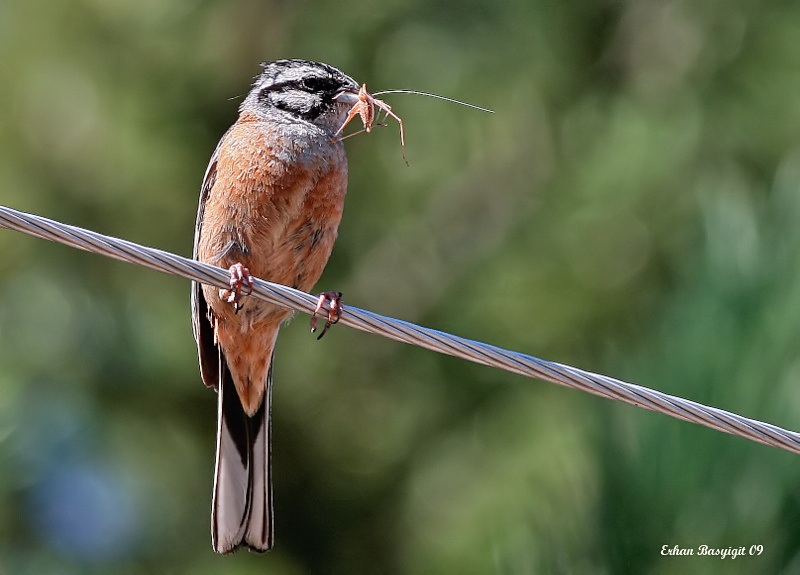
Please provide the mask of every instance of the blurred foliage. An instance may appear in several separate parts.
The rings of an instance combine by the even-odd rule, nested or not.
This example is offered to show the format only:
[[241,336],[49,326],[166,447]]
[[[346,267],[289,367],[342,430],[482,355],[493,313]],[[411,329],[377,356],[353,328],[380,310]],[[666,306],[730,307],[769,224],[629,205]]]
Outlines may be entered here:
[[[341,289],[354,305],[615,376],[797,430],[800,424],[800,3],[735,0],[588,2],[462,0],[304,1],[0,0],[0,203],[182,254],[190,255],[198,188],[205,165],[262,60],[297,56],[330,62],[371,87],[426,90],[493,108],[494,116],[414,95],[385,97],[406,122],[408,167],[402,162],[395,125],[347,140],[351,190],[337,246],[319,289]],[[799,573],[800,471],[795,456],[672,419],[340,328],[316,344],[302,316],[284,328],[278,345],[274,412],[277,548],[267,555],[214,556],[208,543],[216,400],[200,383],[190,328],[187,282],[3,230],[0,241],[0,573],[675,573]],[[765,546],[763,556],[729,560],[661,556],[662,545],[693,547]]]

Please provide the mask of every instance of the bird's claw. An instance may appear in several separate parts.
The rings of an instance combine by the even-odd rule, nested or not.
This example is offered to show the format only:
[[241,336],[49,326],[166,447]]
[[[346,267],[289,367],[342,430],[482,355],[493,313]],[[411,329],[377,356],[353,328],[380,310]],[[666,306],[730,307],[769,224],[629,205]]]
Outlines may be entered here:
[[322,311],[325,311],[325,304],[328,303],[327,310],[327,318],[323,329],[317,339],[321,339],[332,325],[338,322],[341,316],[342,304],[342,292],[327,291],[320,294],[317,305],[311,318],[310,324],[312,333],[316,332],[318,325],[318,319],[317,314]]
[[254,284],[254,280],[250,273],[249,269],[240,263],[236,263],[229,268],[230,276],[229,282],[230,289],[219,289],[219,295],[225,302],[233,304],[236,313],[243,307],[241,303],[241,298],[250,294]]

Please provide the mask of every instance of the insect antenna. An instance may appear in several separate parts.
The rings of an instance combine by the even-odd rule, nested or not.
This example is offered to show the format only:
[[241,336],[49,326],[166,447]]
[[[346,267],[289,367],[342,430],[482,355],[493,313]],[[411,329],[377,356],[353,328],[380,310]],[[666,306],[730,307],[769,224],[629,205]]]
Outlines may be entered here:
[[476,105],[450,98],[435,94],[413,90],[399,90],[385,90],[372,93],[372,96],[377,96],[387,94],[410,94],[424,96],[439,99],[467,107],[489,113],[494,113],[493,110],[481,107]]

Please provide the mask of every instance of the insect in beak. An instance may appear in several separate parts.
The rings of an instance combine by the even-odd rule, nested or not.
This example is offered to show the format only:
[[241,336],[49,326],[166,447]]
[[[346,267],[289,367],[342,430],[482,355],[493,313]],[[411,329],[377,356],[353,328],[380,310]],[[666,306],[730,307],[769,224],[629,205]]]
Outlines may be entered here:
[[[338,138],[345,128],[356,116],[359,116],[363,126],[363,131],[369,133],[371,129],[376,123],[376,108],[384,112],[387,118],[391,117],[399,123],[401,146],[404,162],[405,160],[405,150],[404,127],[402,119],[392,112],[392,108],[382,100],[375,98],[368,92],[366,84],[363,84],[357,93],[350,91],[342,92],[335,97],[338,101],[352,105],[346,119],[342,125],[333,136]],[[343,136],[338,139],[342,139],[350,136]]]
[[[334,135],[335,139],[342,140],[356,134],[363,132],[369,133],[374,125],[383,125],[377,116],[380,112],[384,113],[383,121],[390,117],[399,123],[401,148],[405,161],[405,144],[403,120],[393,112],[391,106],[374,96],[390,93],[403,93],[421,95],[440,99],[486,112],[492,113],[494,111],[474,105],[434,94],[410,90],[389,90],[372,93],[368,92],[366,84],[363,84],[358,91],[351,89],[343,91],[336,95],[334,99],[351,107],[345,120]],[[362,130],[346,136],[341,135],[346,127],[357,115],[360,119],[363,126]]]

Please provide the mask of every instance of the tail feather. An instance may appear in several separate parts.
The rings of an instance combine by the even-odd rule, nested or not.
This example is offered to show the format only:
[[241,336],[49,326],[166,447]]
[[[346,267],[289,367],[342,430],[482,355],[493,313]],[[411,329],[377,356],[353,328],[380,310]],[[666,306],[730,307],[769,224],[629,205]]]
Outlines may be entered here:
[[274,537],[271,465],[271,444],[270,431],[272,368],[269,369],[263,403],[253,417],[248,417],[241,404],[224,358],[220,357],[220,373],[218,395],[218,418],[217,449],[212,511],[212,544],[215,551],[227,554],[243,544],[256,551],[267,551],[272,547]]
[[[262,551],[268,550],[273,546],[274,533],[272,485],[270,424],[271,420],[270,404],[271,396],[271,371],[270,369],[269,382],[262,407],[253,419],[254,423],[252,428],[253,452],[251,463],[251,492],[250,509],[244,541],[251,549]],[[256,425],[255,419],[259,420]]]

